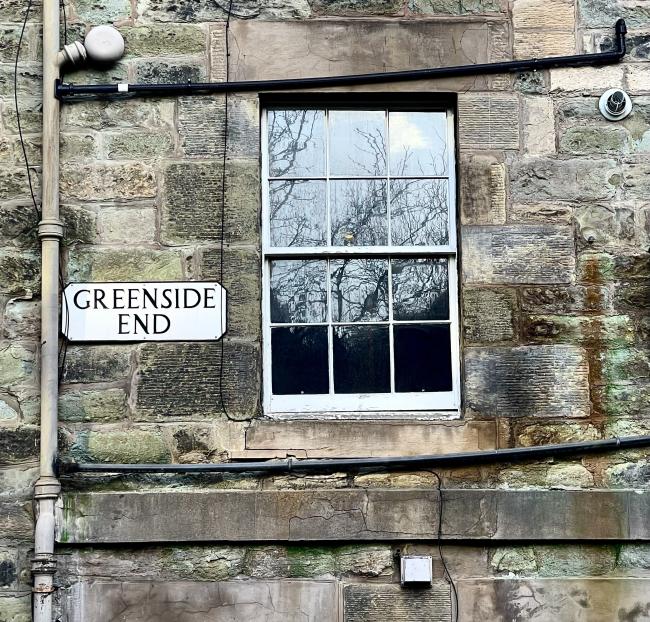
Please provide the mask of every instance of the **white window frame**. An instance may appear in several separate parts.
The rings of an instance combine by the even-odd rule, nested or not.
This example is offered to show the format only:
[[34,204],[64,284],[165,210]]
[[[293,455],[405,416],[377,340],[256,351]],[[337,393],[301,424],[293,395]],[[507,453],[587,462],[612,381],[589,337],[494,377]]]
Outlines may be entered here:
[[[365,103],[355,106],[344,102],[324,105],[304,104],[297,97],[295,104],[284,102],[280,105],[268,104],[261,109],[262,192],[262,298],[263,402],[265,414],[278,419],[330,414],[334,417],[348,415],[371,418],[398,415],[419,418],[457,418],[460,405],[460,372],[456,200],[456,172],[454,110],[448,106],[369,105]],[[328,363],[330,371],[330,394],[272,395],[270,280],[270,261],[275,259],[308,258],[331,259],[356,255],[367,257],[378,256],[391,258],[401,256],[438,257],[448,259],[449,288],[449,321],[428,322],[450,325],[452,388],[449,392],[352,394],[333,394],[332,339],[328,339]],[[448,224],[449,244],[440,246],[270,247],[269,179],[269,165],[268,142],[268,111],[275,109],[326,109],[325,122],[326,177],[307,177],[328,181],[349,176],[329,176],[329,113],[331,109],[446,112],[448,159],[448,176],[421,176],[422,179],[448,178]],[[393,332],[394,321],[390,321],[390,353],[391,385],[394,381]],[[372,179],[421,178],[417,176],[391,176],[389,167],[387,176],[366,176]],[[390,183],[387,183],[388,218],[390,224]],[[390,144],[389,128],[386,120],[386,142]],[[327,207],[329,208],[330,195],[328,182],[327,187]],[[327,291],[328,301],[331,294],[328,285]],[[388,292],[393,291],[389,281]]]

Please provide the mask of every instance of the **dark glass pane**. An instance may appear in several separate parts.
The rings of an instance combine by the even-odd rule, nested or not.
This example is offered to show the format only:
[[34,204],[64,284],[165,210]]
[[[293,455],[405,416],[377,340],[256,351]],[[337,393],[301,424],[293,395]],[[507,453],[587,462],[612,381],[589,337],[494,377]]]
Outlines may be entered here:
[[335,393],[379,393],[390,392],[389,332],[387,326],[340,326],[334,328],[333,354],[334,358],[334,383]]
[[286,176],[325,176],[325,127],[324,123],[325,117],[324,110],[311,110],[291,109],[289,110],[271,110],[268,114],[268,135],[269,169],[270,175],[275,177]]
[[329,148],[330,156],[330,175],[368,176],[386,175],[385,116],[384,111],[335,110],[330,112],[329,118],[330,138]]
[[328,346],[327,327],[322,326],[310,327],[287,327],[273,328],[271,342],[272,364],[272,392],[276,395],[311,394],[321,394],[328,393]]
[[388,320],[388,261],[384,259],[335,259],[330,262],[331,280],[331,296],[332,318],[333,322],[351,322]]
[[391,235],[394,245],[444,245],[448,243],[448,180],[393,180],[391,184]]
[[395,388],[397,392],[439,392],[452,390],[450,325],[410,325],[394,325],[394,332]]
[[338,180],[330,182],[331,196],[332,245],[339,246],[363,246],[386,245],[388,238],[387,234],[388,230],[386,186],[386,181],[374,180]]
[[389,112],[390,149],[390,162],[391,176],[443,176],[447,174],[448,160],[446,141],[447,124],[445,112]]
[[269,187],[270,211],[270,238],[271,246],[278,247],[305,246],[321,246],[326,244],[327,217],[326,210],[326,181],[310,181],[284,180],[282,181],[271,181]]
[[448,264],[447,259],[422,259],[410,258],[392,260],[392,282],[394,319],[398,321],[419,320],[436,320],[449,318],[449,303]]
[[271,286],[271,321],[279,323],[314,323],[326,321],[327,304],[326,283],[326,260],[276,260],[270,262],[271,274],[270,280]]

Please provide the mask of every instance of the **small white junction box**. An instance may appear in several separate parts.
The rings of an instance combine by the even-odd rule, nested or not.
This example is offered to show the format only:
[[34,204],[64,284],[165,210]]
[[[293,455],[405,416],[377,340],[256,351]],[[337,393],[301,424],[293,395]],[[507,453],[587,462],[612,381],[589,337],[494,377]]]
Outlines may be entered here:
[[432,583],[432,556],[427,556],[407,555],[401,557],[401,584],[404,586],[430,586]]

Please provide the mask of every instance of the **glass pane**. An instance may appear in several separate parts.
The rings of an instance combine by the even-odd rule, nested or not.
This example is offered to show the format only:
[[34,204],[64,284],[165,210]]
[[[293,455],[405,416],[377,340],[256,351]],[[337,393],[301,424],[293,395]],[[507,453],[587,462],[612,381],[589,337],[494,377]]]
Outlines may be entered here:
[[385,116],[384,111],[334,110],[329,113],[330,157],[330,175],[367,176],[386,175]]
[[390,392],[389,332],[387,326],[342,326],[334,327],[333,353],[334,357],[334,387],[335,393],[377,393]]
[[370,246],[387,244],[387,209],[386,182],[382,180],[336,180],[331,182],[331,195],[332,245],[341,246]]
[[389,112],[390,147],[390,174],[396,176],[443,176],[448,174],[448,158],[446,142],[446,114],[442,112]]
[[307,323],[324,322],[326,318],[327,299],[326,292],[326,261],[316,260],[276,260],[270,262],[271,270],[271,321],[281,323]]
[[440,325],[394,325],[395,388],[397,392],[452,391],[450,326],[446,324]]
[[448,285],[448,264],[447,259],[422,259],[410,258],[392,260],[393,315],[395,320],[440,320],[449,318]]
[[268,114],[268,135],[269,169],[271,177],[290,176],[325,176],[325,115],[323,110],[309,110],[291,109],[289,110],[270,110]]
[[391,184],[391,234],[394,245],[443,245],[448,244],[448,182],[444,180],[393,180]]
[[271,246],[279,247],[302,246],[319,246],[326,245],[326,181],[306,181],[286,180],[284,181],[271,181],[269,190],[270,206],[270,228]]
[[332,318],[333,322],[351,322],[388,320],[388,261],[384,259],[334,259],[330,264]]
[[328,393],[328,347],[327,326],[307,327],[296,326],[296,327],[273,328],[271,341],[272,363],[272,392],[277,395],[298,394],[319,394]]

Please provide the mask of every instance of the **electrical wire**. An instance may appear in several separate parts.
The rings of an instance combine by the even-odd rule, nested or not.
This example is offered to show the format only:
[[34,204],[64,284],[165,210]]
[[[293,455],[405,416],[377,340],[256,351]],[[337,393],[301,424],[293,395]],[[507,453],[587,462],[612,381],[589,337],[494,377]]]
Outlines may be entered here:
[[66,11],[65,0],[60,0],[60,8],[62,12],[63,19],[64,35],[64,44],[67,45],[68,43],[68,29],[67,16]]
[[449,571],[442,549],[442,528],[444,504],[444,498],[441,478],[438,473],[434,471],[429,471],[437,478],[437,487],[439,499],[438,527],[437,530],[437,544],[439,556],[441,562],[444,570],[444,576],[447,580],[450,586],[454,601],[454,606],[453,610],[454,614],[454,621],[458,622],[459,618],[459,602],[457,589],[454,581]]
[[21,50],[25,32],[33,2],[33,0],[28,0],[28,2],[17,47],[14,66],[14,100],[18,131],[23,155],[32,202],[37,219],[37,221],[41,221],[41,213],[37,203],[31,175],[31,171],[22,129],[18,97],[18,67]]
[[65,371],[67,357],[68,341],[67,335],[69,331],[69,319],[70,317],[67,296],[65,290],[68,284],[64,282],[63,275],[61,268],[59,266],[59,280],[62,298],[65,308],[65,327],[63,331],[62,339],[58,354],[59,366],[58,376],[59,384],[62,382]]
[[[223,288],[224,263],[225,253],[225,218],[226,212],[225,208],[226,196],[226,179],[228,124],[228,92],[224,92],[224,99],[223,150],[222,167],[221,202],[220,243],[220,259],[219,282]],[[223,387],[225,345],[225,336],[221,336],[220,345],[219,393],[221,408],[226,418],[230,418],[225,404]],[[229,30],[232,11],[233,0],[229,0],[225,29],[225,81],[229,82]]]

